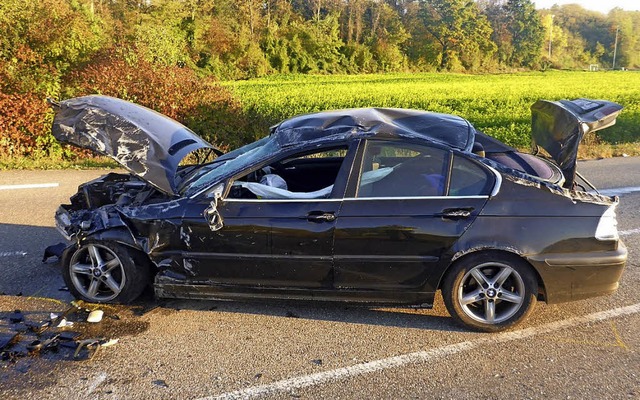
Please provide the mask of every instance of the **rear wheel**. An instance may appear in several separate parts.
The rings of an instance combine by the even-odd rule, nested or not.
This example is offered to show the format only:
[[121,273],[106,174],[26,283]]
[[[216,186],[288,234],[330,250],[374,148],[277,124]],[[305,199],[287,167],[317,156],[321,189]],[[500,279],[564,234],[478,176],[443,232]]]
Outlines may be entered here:
[[141,294],[148,282],[149,274],[148,266],[140,255],[131,249],[116,243],[106,242],[89,242],[78,248],[69,259],[69,263],[65,266],[63,275],[68,288],[75,297],[89,302],[100,303],[130,303]]
[[445,305],[454,319],[468,327],[478,330],[489,332],[501,331],[517,324],[525,318],[536,304],[537,283],[531,268],[515,256],[490,253],[481,253],[468,256],[454,265],[444,280],[442,288]]

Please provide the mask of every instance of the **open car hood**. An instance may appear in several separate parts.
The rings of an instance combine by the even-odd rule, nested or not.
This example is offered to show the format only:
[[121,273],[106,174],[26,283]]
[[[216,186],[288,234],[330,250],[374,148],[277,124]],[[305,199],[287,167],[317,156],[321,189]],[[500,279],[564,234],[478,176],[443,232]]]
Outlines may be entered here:
[[220,152],[185,126],[170,118],[145,107],[119,99],[106,96],[93,95],[69,99],[53,104],[55,115],[52,128],[52,135],[62,143],[71,144],[113,158],[125,168],[168,195],[176,195],[175,177],[179,163],[186,155],[195,150],[207,148]]
[[580,142],[585,134],[603,129],[615,124],[616,119],[623,107],[617,103],[601,100],[578,99],[554,101],[540,100],[531,106],[532,118],[532,139],[534,151],[541,147],[547,151],[563,172],[565,179],[565,186],[571,188],[575,180],[578,147]]

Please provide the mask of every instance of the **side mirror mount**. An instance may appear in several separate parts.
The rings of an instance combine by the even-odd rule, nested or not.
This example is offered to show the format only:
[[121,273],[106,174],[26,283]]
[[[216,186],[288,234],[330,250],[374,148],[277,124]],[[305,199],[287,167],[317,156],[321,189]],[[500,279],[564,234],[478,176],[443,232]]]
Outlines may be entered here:
[[211,230],[215,232],[223,228],[223,219],[218,210],[218,205],[221,200],[224,187],[223,185],[219,185],[212,190],[208,196],[209,197],[214,197],[210,204],[210,206],[205,209],[203,214],[208,223]]

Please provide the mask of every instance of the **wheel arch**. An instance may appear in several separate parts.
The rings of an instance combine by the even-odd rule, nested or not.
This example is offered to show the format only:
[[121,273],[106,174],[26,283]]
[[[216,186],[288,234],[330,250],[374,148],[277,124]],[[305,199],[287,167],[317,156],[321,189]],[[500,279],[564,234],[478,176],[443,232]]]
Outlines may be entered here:
[[137,256],[144,258],[143,263],[151,274],[156,274],[159,269],[157,265],[151,258],[148,253],[144,250],[143,245],[137,240],[134,237],[129,230],[123,227],[116,227],[118,228],[107,229],[96,232],[81,238],[77,242],[70,245],[64,250],[61,259],[61,266],[68,266],[74,252],[81,246],[88,242],[109,242],[124,246],[134,251]]
[[512,248],[500,248],[478,247],[463,251],[458,252],[453,256],[449,266],[445,269],[440,277],[437,287],[437,289],[441,289],[446,276],[452,271],[454,266],[472,255],[476,255],[480,253],[487,254],[495,254],[496,258],[505,257],[515,259],[527,266],[534,272],[538,287],[538,300],[546,300],[546,291],[544,282],[539,272],[527,259],[523,254]]

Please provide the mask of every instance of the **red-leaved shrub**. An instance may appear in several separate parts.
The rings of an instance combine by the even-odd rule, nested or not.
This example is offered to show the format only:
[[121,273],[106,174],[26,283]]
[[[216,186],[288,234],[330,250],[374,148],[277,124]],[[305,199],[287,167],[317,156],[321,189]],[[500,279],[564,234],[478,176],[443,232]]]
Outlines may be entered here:
[[91,94],[101,94],[116,97],[146,106],[181,122],[212,143],[221,147],[235,147],[254,140],[256,135],[250,130],[250,125],[242,113],[240,105],[233,97],[230,91],[223,87],[213,77],[198,77],[194,71],[189,68],[162,65],[145,60],[140,53],[134,50],[119,50],[111,49],[100,54],[78,71],[69,76],[65,84],[72,89],[67,91],[69,96],[77,96]]

